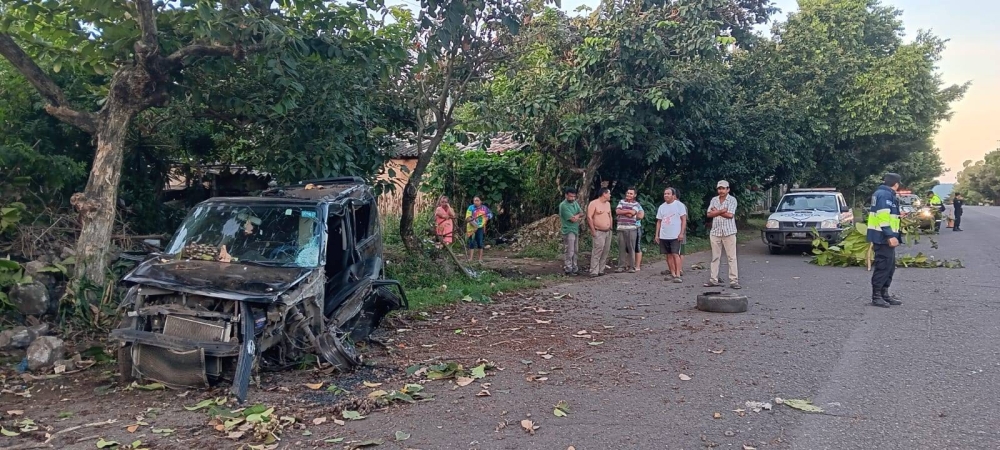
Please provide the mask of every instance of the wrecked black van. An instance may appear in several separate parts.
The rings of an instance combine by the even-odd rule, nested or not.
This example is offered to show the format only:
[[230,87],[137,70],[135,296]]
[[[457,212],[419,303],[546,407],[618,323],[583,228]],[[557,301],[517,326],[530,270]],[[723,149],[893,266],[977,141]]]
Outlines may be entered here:
[[257,197],[212,198],[194,207],[161,254],[152,254],[124,277],[129,289],[120,307],[124,318],[121,326],[110,334],[121,345],[118,356],[123,379],[148,379],[174,387],[204,387],[230,382],[232,392],[241,403],[246,398],[252,371],[278,370],[296,365],[310,353],[344,371],[362,363],[353,343],[366,339],[390,311],[408,307],[404,291],[397,281],[385,279],[381,230],[379,224],[376,196],[363,179],[351,177],[307,181],[291,186],[270,188]]

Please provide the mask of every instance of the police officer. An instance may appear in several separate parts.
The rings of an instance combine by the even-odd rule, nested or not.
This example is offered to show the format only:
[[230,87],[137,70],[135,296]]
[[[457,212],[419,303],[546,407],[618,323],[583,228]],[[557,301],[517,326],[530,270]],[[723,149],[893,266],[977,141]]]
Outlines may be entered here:
[[956,192],[954,196],[953,203],[954,214],[955,218],[954,221],[953,230],[958,232],[963,231],[960,227],[961,223],[961,219],[963,214],[964,202],[964,198],[962,194]]
[[928,191],[927,195],[928,197],[928,203],[932,212],[934,220],[934,229],[936,232],[940,232],[941,221],[943,217],[943,214],[946,210],[943,202],[939,196],[932,191]]
[[868,242],[872,243],[874,252],[874,269],[872,277],[872,305],[887,308],[891,305],[901,305],[902,302],[890,296],[888,291],[891,284],[895,268],[895,247],[899,246],[900,232],[899,206],[896,192],[900,187],[901,178],[899,174],[893,173],[886,173],[883,178],[883,184],[876,189],[872,196],[872,202],[867,224],[868,228],[867,235]]

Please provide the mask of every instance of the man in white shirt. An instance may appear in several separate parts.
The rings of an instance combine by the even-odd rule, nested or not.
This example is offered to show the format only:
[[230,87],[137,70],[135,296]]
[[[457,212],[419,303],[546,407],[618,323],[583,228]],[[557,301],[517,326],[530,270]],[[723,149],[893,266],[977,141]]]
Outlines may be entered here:
[[682,257],[680,253],[681,246],[685,238],[687,222],[687,210],[685,205],[678,200],[678,193],[675,188],[669,187],[663,192],[664,203],[660,205],[657,211],[656,231],[654,239],[660,247],[661,254],[665,254],[668,267],[667,280],[671,280],[676,283],[681,283]]
[[737,230],[735,216],[738,204],[736,199],[731,195],[729,183],[725,180],[721,180],[717,184],[718,195],[711,200],[707,213],[707,217],[713,220],[710,235],[710,242],[712,250],[711,272],[710,279],[704,286],[713,287],[720,285],[719,276],[721,253],[725,251],[728,263],[730,289],[741,289],[738,280],[738,271],[736,250],[737,244]]

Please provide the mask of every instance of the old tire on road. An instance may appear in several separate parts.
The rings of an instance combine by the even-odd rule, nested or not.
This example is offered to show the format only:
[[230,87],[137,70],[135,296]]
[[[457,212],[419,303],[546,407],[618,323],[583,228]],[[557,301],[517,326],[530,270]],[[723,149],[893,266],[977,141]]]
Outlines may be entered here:
[[696,308],[702,311],[720,313],[735,313],[746,312],[748,308],[748,301],[746,296],[734,293],[712,292],[705,292],[697,296]]

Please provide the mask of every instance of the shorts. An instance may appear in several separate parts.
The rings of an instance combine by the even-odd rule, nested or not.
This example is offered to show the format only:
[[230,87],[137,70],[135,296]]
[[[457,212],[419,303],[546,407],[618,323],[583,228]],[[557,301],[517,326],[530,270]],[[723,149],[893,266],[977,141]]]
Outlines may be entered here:
[[467,242],[468,249],[484,249],[484,228],[477,228],[473,235],[468,238],[468,244]]
[[660,239],[659,241],[660,253],[665,255],[670,254],[680,254],[682,245],[680,239],[665,240],[667,239]]

